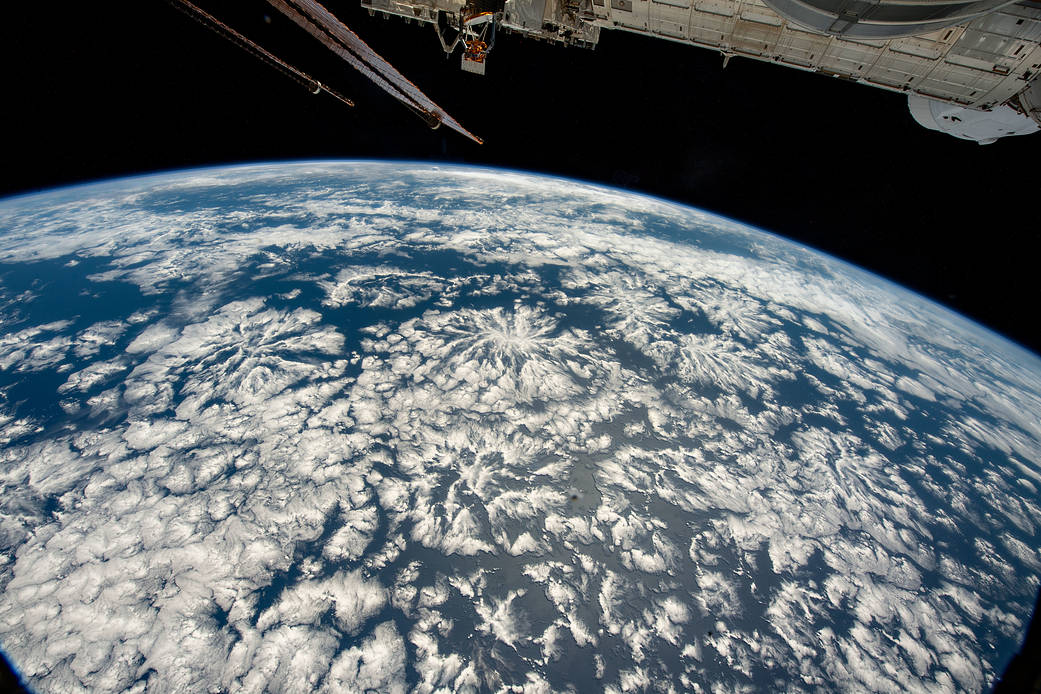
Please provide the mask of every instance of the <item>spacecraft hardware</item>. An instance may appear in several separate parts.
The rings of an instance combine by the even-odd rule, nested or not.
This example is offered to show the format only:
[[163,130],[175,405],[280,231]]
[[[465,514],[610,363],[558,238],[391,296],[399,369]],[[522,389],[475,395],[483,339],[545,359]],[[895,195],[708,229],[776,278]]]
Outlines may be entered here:
[[[1004,137],[1041,131],[1041,0],[676,0],[359,0],[371,12],[432,25],[446,55],[459,50],[462,70],[484,76],[497,33],[504,32],[575,47],[595,48],[602,29],[617,29],[715,50],[722,55],[724,68],[732,57],[746,57],[906,94],[910,113],[921,126],[985,145]],[[422,118],[430,127],[446,126],[477,142],[482,142],[424,94],[316,0],[266,0],[273,7]],[[350,107],[352,101],[281,59],[186,0],[168,0],[181,10],[316,93],[326,92]]]
[[188,0],[172,0],[171,4],[188,16],[207,27],[260,60],[269,64],[306,88],[313,94],[327,93],[348,107],[354,107],[354,102],[340,93],[275,55]]
[[746,57],[906,94],[910,113],[921,126],[985,145],[1003,137],[1035,133],[1041,125],[1041,2],[996,0],[359,0],[367,10],[432,25],[446,54],[461,46],[461,68],[470,73],[485,74],[497,31],[577,47],[594,48],[603,29],[617,29],[715,50],[722,54],[724,66],[734,56]]
[[[330,51],[342,59],[418,115],[433,129],[445,125],[479,144],[483,141],[465,128],[373,50],[323,6],[314,0],[267,0],[269,4],[312,36]],[[259,59],[278,69],[316,94],[326,92],[349,107],[354,105],[351,100],[270,52],[188,0],[168,0],[175,7]]]

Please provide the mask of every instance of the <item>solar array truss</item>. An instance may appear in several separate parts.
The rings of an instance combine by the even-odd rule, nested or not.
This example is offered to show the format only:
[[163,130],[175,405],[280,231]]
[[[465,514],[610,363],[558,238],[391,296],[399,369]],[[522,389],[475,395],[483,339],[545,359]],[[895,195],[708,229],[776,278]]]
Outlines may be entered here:
[[[313,0],[266,0],[270,5],[310,34],[332,52],[364,75],[382,89],[420,116],[432,129],[444,125],[479,144],[484,142],[468,130],[427,96],[324,7]],[[259,59],[271,65],[315,93],[325,92],[347,106],[354,106],[353,101],[278,57],[188,0],[169,0],[175,7]]]

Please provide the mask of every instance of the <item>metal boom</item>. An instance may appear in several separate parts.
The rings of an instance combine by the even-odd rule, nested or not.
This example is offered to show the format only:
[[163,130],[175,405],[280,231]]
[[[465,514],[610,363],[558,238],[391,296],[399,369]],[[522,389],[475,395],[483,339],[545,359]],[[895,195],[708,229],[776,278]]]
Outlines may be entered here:
[[277,69],[315,94],[323,91],[347,106],[351,107],[355,105],[352,100],[276,56],[256,43],[187,0],[169,0],[170,4],[182,12],[257,58]]

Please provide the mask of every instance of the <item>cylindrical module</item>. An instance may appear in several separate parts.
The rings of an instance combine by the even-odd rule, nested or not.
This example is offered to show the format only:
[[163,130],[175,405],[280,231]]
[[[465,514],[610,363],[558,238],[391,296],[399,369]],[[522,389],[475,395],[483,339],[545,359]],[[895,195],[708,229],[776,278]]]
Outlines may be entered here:
[[1029,115],[1008,104],[1001,105],[988,111],[973,109],[928,98],[915,94],[910,94],[908,98],[908,108],[913,118],[923,127],[945,133],[964,140],[970,140],[982,145],[990,144],[1003,137],[1032,134],[1039,130],[1039,123]]
[[822,33],[855,39],[885,39],[926,33],[968,20],[1014,2],[1005,0],[762,0],[771,8],[790,21]]

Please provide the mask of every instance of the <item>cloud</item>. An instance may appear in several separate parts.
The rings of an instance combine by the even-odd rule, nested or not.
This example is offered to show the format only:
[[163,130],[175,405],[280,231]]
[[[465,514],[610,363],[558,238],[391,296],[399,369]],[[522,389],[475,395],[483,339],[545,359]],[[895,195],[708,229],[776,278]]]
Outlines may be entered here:
[[385,622],[376,626],[371,634],[360,646],[345,650],[336,657],[321,688],[331,692],[356,692],[377,691],[392,694],[403,694],[406,690],[406,657],[405,644],[392,622]]
[[60,335],[49,335],[63,330],[70,325],[72,321],[57,321],[24,329],[17,332],[0,336],[0,370],[13,369],[17,371],[39,371],[55,365],[63,361],[72,341],[69,337]]
[[[321,281],[317,284],[325,291],[326,297],[322,304],[331,307],[340,307],[352,305],[368,308],[407,309],[429,300],[436,295],[444,297],[448,288],[458,284],[458,279],[446,280],[427,272],[410,272],[387,266],[371,267],[355,266],[339,270],[334,281]],[[449,296],[458,292],[452,291]]]
[[519,642],[528,640],[530,637],[527,632],[527,623],[513,604],[515,600],[525,594],[524,590],[511,591],[502,599],[491,599],[491,605],[487,604],[483,600],[476,605],[476,611],[482,622],[476,627],[480,631],[489,633],[507,645],[513,647]]
[[129,282],[150,299],[130,316],[10,326],[0,340],[2,455],[0,470],[0,642],[40,691],[154,689],[455,691],[556,689],[582,666],[614,692],[649,688],[745,690],[769,676],[795,688],[882,691],[979,691],[1014,645],[1041,569],[1037,547],[1041,448],[1039,362],[957,317],[850,267],[725,220],[649,198],[519,174],[407,165],[309,163],[181,174],[91,188],[52,202],[0,204],[0,258],[13,263],[53,257],[98,283]]
[[58,387],[58,393],[65,393],[71,391],[89,391],[99,384],[104,383],[113,376],[122,372],[128,368],[126,363],[118,359],[105,362],[95,362],[85,368],[70,375],[64,384]]

